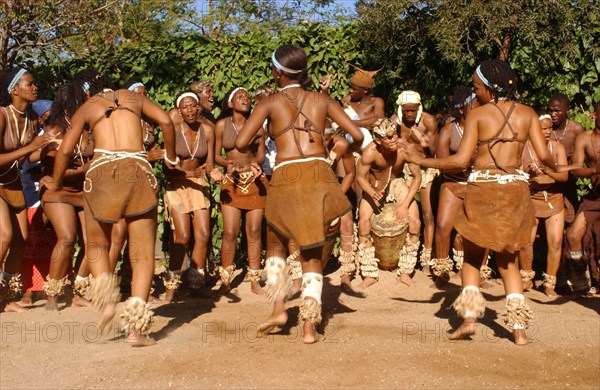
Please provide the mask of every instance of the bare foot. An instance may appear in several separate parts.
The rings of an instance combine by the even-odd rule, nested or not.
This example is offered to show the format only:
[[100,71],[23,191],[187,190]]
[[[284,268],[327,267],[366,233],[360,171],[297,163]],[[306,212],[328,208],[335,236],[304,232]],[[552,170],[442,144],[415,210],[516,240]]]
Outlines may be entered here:
[[92,303],[84,298],[78,295],[74,295],[72,299],[72,305],[75,307],[91,307],[92,305]]
[[438,288],[440,288],[444,286],[448,283],[450,279],[450,275],[446,273],[439,276],[435,277],[434,278],[434,285]]
[[21,313],[28,312],[29,310],[25,308],[22,307],[15,302],[8,302],[4,308],[4,312],[12,312]]
[[158,298],[152,295],[149,295],[148,302],[148,303],[153,304],[162,303],[162,301]]
[[25,306],[31,306],[33,303],[33,291],[29,290],[24,293],[20,302],[20,305]]
[[533,286],[533,281],[530,280],[528,281],[523,282],[523,291],[526,291],[532,288]]
[[165,303],[171,303],[174,301],[175,291],[177,290],[173,289],[166,289],[164,294],[164,298],[161,300]]
[[255,294],[260,296],[264,296],[266,295],[265,291],[261,288],[260,283],[256,281],[251,281],[251,292]]
[[353,288],[351,283],[351,279],[349,275],[342,275],[341,278],[341,287],[342,291],[348,295],[356,297],[364,298],[365,296],[364,292],[357,291]]
[[306,320],[304,321],[303,332],[303,342],[306,344],[312,344],[318,341],[318,335],[315,327],[310,321]]
[[469,337],[475,333],[477,322],[475,318],[466,318],[463,322],[454,332],[450,334],[449,339],[452,340],[461,340],[465,338]]
[[47,298],[47,302],[45,306],[45,310],[48,311],[58,311],[58,300],[57,296],[53,296],[53,297],[48,296]]
[[115,315],[116,309],[116,304],[110,303],[109,304],[105,304],[102,310],[101,316],[99,320],[98,321],[99,328],[101,333],[104,333],[105,328],[112,320]]
[[258,326],[257,331],[258,337],[263,337],[272,332],[276,327],[280,327],[284,325],[287,321],[288,317],[287,312],[284,311],[283,313],[275,315],[275,313],[264,322]]
[[132,331],[128,336],[125,341],[125,342],[129,344],[133,347],[138,347],[151,346],[156,344],[157,342],[151,338],[142,336],[139,332],[135,331]]
[[426,264],[428,265],[423,265],[422,268],[422,272],[426,275],[428,276],[431,275],[430,265]]
[[557,298],[558,296],[557,292],[552,288],[545,287],[544,292],[547,297],[552,298]]
[[412,287],[413,285],[413,283],[411,277],[407,274],[401,274],[401,275],[397,277],[397,281],[402,283],[408,286],[408,287]]
[[491,288],[492,286],[488,281],[482,280],[480,283],[480,288],[483,289]]
[[378,280],[374,278],[370,277],[365,277],[362,282],[359,286],[359,288],[364,289],[365,289],[378,282]]
[[528,341],[526,336],[525,329],[515,329],[513,330],[514,342],[515,344],[521,346],[528,344]]

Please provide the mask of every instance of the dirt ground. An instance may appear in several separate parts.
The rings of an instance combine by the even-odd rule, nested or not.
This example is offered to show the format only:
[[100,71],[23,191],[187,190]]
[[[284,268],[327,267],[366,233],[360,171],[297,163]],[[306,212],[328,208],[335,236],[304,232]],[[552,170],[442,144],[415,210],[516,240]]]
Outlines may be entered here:
[[[263,338],[256,338],[256,326],[270,314],[270,307],[264,298],[253,295],[248,282],[241,282],[237,288],[237,298],[225,297],[218,301],[200,298],[188,298],[184,302],[155,307],[157,316],[150,335],[158,341],[157,345],[144,348],[132,348],[125,344],[115,321],[109,335],[99,337],[95,323],[98,314],[92,308],[67,308],[58,312],[46,312],[43,308],[45,301],[36,301],[30,313],[1,313],[0,388],[104,388],[370,388],[543,388],[598,389],[600,385],[600,299],[570,300],[562,297],[552,302],[539,291],[530,291],[526,295],[535,315],[535,322],[528,332],[531,343],[524,347],[515,347],[502,321],[504,298],[502,285],[496,281],[483,291],[487,302],[487,310],[472,340],[449,341],[447,332],[460,323],[450,306],[459,292],[459,280],[453,278],[443,291],[432,287],[430,279],[420,272],[415,273],[413,289],[395,282],[395,273],[382,272],[380,282],[370,288],[365,299],[341,294],[338,270],[325,277],[324,298],[324,320],[318,332],[325,334],[321,341],[313,345],[303,345],[297,319],[299,299],[288,302],[290,318],[288,325],[279,333]],[[243,279],[239,274],[234,283]]]

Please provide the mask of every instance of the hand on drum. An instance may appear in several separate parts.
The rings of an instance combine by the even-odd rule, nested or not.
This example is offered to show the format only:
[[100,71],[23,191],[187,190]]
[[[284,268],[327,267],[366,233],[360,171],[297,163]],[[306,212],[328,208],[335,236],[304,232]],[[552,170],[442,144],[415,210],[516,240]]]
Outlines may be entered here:
[[402,223],[406,220],[408,220],[408,207],[403,205],[401,205],[397,208],[396,212],[396,216],[398,223]]

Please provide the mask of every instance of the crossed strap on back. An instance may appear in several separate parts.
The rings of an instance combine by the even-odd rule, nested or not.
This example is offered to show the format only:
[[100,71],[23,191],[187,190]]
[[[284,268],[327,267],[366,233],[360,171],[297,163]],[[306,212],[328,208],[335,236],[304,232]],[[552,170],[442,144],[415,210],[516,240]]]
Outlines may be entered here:
[[[296,107],[297,111],[290,125],[279,133],[275,135],[271,135],[271,138],[274,140],[283,134],[291,130],[295,130],[307,132],[310,142],[314,142],[315,140],[311,132],[319,133],[323,138],[323,131],[318,129],[312,122],[302,111],[302,109],[306,101],[309,94],[308,92],[304,93],[300,101],[299,107],[295,104],[293,99],[282,90],[282,95],[288,100]],[[293,133],[293,137],[301,157],[303,158],[306,157],[303,152],[297,135],[294,131]],[[304,118],[304,127],[297,127],[295,124],[301,114]]]
[[[518,159],[520,162],[524,141],[517,139],[518,133],[514,131],[513,127],[509,122],[509,118],[510,118],[518,102],[513,102],[506,115],[504,113],[496,104],[492,105],[497,108],[502,114],[504,118],[504,121],[499,130],[493,137],[485,141],[480,141],[478,145],[488,145],[488,149],[491,157],[497,167],[505,172],[509,173],[511,172],[498,163],[491,149],[499,142],[503,143],[510,142],[519,142],[520,144],[518,154]],[[500,138],[499,136],[506,125],[513,135],[511,138]]]

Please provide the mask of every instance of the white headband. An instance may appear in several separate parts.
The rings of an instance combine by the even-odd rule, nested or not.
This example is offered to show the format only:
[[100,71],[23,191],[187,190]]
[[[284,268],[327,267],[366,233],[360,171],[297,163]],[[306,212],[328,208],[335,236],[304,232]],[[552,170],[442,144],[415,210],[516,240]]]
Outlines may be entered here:
[[145,88],[145,85],[140,82],[137,82],[133,84],[128,88],[128,90],[133,91],[137,88],[140,87]]
[[491,84],[489,80],[484,76],[481,70],[481,65],[479,65],[476,69],[475,73],[476,73],[482,82],[489,88],[493,90],[496,90],[503,93],[504,89],[496,84],[495,86]]
[[283,71],[290,74],[297,74],[302,73],[305,69],[300,70],[296,70],[288,68],[279,63],[277,59],[276,60],[275,50],[272,55],[272,61],[274,66],[281,71]]
[[11,94],[12,90],[18,83],[22,76],[27,72],[26,70],[21,68],[15,75],[9,84],[7,89],[9,94]]
[[417,115],[415,121],[416,124],[418,124],[422,115],[423,111],[423,107],[421,103],[421,99],[420,94],[414,91],[403,91],[399,96],[396,102],[398,106],[397,117],[397,123],[401,125],[403,115],[402,110],[402,106],[406,104],[419,104]]
[[176,101],[176,107],[179,108],[179,106],[182,100],[188,97],[194,99],[198,104],[198,98],[196,94],[192,92],[186,92],[179,96]]
[[238,91],[242,90],[248,92],[245,88],[241,87],[236,87],[238,88],[233,89],[228,98],[228,102],[229,104],[232,100],[234,96]]
[[541,121],[547,119],[551,120],[552,119],[550,115],[546,114],[542,114],[544,115],[539,116],[539,120]]
[[476,95],[477,94],[473,93],[467,97],[464,101],[454,105],[454,108],[461,108],[465,107],[474,101],[476,97]]

